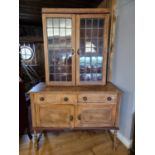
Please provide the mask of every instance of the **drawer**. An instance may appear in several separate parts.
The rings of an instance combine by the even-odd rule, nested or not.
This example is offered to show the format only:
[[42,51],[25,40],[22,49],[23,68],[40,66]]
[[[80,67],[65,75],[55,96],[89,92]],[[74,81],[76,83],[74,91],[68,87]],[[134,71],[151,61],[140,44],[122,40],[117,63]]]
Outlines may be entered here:
[[35,94],[34,100],[35,102],[40,104],[44,103],[48,103],[63,104],[68,104],[72,103],[73,104],[77,103],[77,96],[73,94],[37,94],[36,96]]
[[45,103],[57,103],[59,101],[58,96],[57,94],[49,94],[45,93],[47,94],[43,93],[41,94],[36,94],[34,95],[34,99],[35,103],[40,103],[38,104]]
[[102,94],[104,93],[100,94],[102,93],[97,94],[96,95],[94,91],[94,95],[92,92],[92,94],[88,93],[83,93],[78,95],[78,102],[81,103],[86,103],[84,102],[89,103],[116,103],[117,101],[117,95],[115,94]]
[[71,104],[69,103],[76,104],[77,102],[77,96],[72,94],[61,94],[59,97],[60,100],[60,104]]

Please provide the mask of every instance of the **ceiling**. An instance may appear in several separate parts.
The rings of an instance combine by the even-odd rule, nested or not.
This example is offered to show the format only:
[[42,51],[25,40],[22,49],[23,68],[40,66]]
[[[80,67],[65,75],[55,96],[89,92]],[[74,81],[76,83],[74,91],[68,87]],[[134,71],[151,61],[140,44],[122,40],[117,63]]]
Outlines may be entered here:
[[41,24],[41,8],[95,8],[100,4],[102,0],[19,0],[19,18],[20,24]]

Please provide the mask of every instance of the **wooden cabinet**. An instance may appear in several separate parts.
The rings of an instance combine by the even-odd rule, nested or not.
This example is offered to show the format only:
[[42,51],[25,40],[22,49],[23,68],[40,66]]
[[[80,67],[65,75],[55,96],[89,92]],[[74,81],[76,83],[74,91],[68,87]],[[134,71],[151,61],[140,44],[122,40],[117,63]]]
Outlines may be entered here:
[[113,128],[118,128],[118,116],[120,103],[119,103],[121,92],[118,88],[111,83],[108,83],[104,86],[72,86],[68,87],[64,86],[46,86],[45,83],[40,83],[34,87],[30,92],[31,98],[31,102],[33,121],[33,127],[36,129],[42,128],[46,129],[53,128],[85,128],[83,127],[90,128],[102,128],[106,127]]
[[68,128],[73,129],[105,129],[105,128],[117,130],[118,128],[118,123],[121,91],[116,86],[109,82],[106,82],[107,54],[108,50],[109,18],[109,11],[105,9],[43,9],[42,21],[43,21],[44,50],[45,56],[45,63],[46,79],[45,83],[40,83],[30,90],[32,114],[32,121],[34,130],[37,131],[43,128],[43,130]]
[[44,44],[45,56],[46,81],[48,85],[106,85],[106,75],[107,53],[108,42],[109,14],[53,14],[49,13],[43,13],[42,19],[43,19]]

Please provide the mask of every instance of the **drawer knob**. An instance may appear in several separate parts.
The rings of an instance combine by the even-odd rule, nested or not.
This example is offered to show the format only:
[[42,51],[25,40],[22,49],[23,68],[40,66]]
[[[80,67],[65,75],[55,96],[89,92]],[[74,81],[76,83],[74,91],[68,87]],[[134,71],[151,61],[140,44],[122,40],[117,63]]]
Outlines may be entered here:
[[44,97],[40,97],[40,101],[44,101]]
[[79,114],[77,118],[79,119],[77,120],[81,120],[81,114]]
[[73,117],[74,116],[70,115],[70,121],[73,121]]
[[113,99],[111,97],[107,97],[107,100],[110,101]]
[[67,102],[69,100],[68,97],[64,97],[64,101]]
[[85,95],[83,98],[84,101],[87,101],[87,97]]

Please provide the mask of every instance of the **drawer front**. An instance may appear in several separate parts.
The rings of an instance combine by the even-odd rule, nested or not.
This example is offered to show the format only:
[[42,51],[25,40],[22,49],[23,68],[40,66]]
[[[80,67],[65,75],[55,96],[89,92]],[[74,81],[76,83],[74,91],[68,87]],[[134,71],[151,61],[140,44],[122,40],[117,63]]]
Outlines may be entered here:
[[94,94],[87,93],[79,94],[78,97],[78,102],[81,103],[86,103],[84,102],[89,103],[110,103],[115,104],[117,101],[117,95],[115,94],[95,94],[95,91]]
[[49,94],[45,93],[47,94],[42,93],[40,94],[35,94],[34,97],[34,102],[38,104],[47,103],[58,103],[59,99],[57,94]]
[[60,104],[76,104],[77,102],[77,95],[71,94],[62,94],[59,96],[60,102]]
[[96,105],[88,104],[86,105],[77,105],[76,110],[76,117],[75,126],[78,127],[109,127],[114,126],[116,114],[116,105]]
[[45,94],[41,93],[43,94],[36,94],[34,98],[35,103],[39,104],[46,103],[62,104],[76,104],[77,102],[77,95],[71,94],[65,94],[61,93],[57,94],[58,93],[54,94]]

